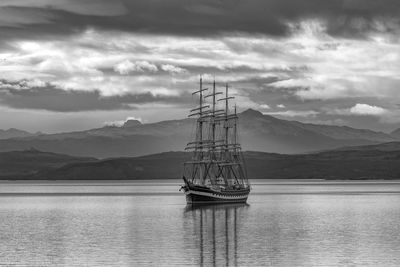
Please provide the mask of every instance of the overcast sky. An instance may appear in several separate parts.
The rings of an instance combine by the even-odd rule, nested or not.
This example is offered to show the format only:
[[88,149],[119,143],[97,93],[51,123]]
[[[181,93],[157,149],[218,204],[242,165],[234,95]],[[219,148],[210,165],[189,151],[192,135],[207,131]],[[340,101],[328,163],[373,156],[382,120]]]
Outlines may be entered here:
[[400,127],[400,2],[396,0],[213,0],[149,0],[143,1],[123,0],[0,0],[0,128],[5,129],[12,127],[33,131],[56,132],[100,127],[106,123],[122,121],[129,117],[138,118],[145,122],[153,122],[167,119],[184,118],[194,103],[190,91],[197,88],[200,73],[210,83],[214,76],[219,83],[229,82],[240,110],[251,108],[285,119],[316,123],[342,125],[386,131]]

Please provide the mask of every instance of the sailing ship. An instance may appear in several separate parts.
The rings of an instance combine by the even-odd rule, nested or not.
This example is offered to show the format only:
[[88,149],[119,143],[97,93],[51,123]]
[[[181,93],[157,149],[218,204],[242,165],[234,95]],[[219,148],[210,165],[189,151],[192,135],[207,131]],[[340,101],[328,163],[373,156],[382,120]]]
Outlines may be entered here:
[[216,92],[216,86],[215,79],[212,85],[212,92],[207,94],[208,88],[204,88],[202,78],[200,78],[200,88],[192,94],[199,97],[199,106],[191,110],[189,117],[196,117],[196,129],[193,140],[187,144],[186,150],[192,151],[192,156],[191,160],[184,163],[183,170],[183,176],[184,184],[181,188],[186,196],[187,204],[227,203],[246,203],[250,191],[250,184],[248,179],[240,144],[238,142],[238,117],[235,106],[232,112],[228,102],[235,98],[229,95],[229,86],[225,83],[225,95],[218,99],[224,93],[220,92]]

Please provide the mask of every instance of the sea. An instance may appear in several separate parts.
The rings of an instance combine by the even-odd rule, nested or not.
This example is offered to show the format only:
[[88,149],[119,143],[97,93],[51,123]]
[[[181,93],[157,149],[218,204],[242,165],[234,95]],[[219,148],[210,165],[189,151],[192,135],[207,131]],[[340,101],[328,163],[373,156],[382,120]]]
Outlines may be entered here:
[[7,181],[0,182],[0,266],[7,266],[400,266],[400,181],[253,180],[251,193],[247,204],[214,205],[197,207],[187,206],[183,193],[179,191],[181,180],[152,180],[148,181],[38,181],[27,182]]

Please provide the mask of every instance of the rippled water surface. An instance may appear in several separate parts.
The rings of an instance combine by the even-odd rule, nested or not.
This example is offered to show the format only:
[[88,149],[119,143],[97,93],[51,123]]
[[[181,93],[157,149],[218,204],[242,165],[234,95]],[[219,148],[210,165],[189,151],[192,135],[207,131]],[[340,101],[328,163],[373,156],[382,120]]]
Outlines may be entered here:
[[34,182],[30,183],[0,182],[0,265],[33,266],[196,266],[348,266],[400,266],[400,182],[365,181],[355,182],[332,181],[281,181],[261,180],[253,182],[253,189],[247,205],[206,206],[199,208],[191,208],[186,206],[183,194],[178,193],[180,181],[122,182]]

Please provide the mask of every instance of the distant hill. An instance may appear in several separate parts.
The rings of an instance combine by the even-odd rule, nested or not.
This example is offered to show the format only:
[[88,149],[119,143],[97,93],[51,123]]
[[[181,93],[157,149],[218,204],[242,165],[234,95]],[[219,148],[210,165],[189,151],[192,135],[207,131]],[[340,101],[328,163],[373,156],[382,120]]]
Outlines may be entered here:
[[[400,179],[400,149],[385,149],[389,146],[393,148],[396,146],[400,147],[400,142],[373,146],[341,149],[310,154],[289,155],[260,152],[244,152],[249,178],[254,179],[383,179]],[[26,172],[20,176],[14,176],[14,179],[82,180],[161,179],[181,179],[183,162],[189,160],[191,155],[185,152],[167,152],[147,156],[124,158],[116,158],[101,160],[71,158],[72,163],[66,163],[68,159],[62,159],[50,166],[49,160],[38,164],[45,166],[38,170],[36,164],[31,164],[28,157],[21,157],[13,162],[25,168]],[[29,167],[34,167],[36,171],[29,171]],[[0,165],[2,171],[4,164]],[[26,151],[21,153],[31,153]]]
[[[40,150],[77,156],[87,156],[99,158],[140,156],[168,151],[182,151],[194,133],[194,119],[182,119],[143,124],[135,120],[127,121],[122,127],[110,126],[83,131],[53,134],[46,134],[0,140],[0,151],[24,150],[34,147]],[[362,129],[355,129],[351,127],[309,124],[292,121],[283,120],[249,109],[239,114],[239,133],[240,141],[244,150],[253,150],[266,152],[292,154],[326,150],[347,146],[371,145],[386,142],[398,141],[397,138],[385,133]]]
[[344,147],[336,149],[337,150],[342,150],[347,151],[345,150],[360,151],[384,151],[391,152],[400,151],[400,142],[388,142],[386,143],[382,143],[374,145],[358,146]]
[[21,137],[35,136],[41,133],[38,133],[34,134],[29,132],[13,128],[9,128],[11,129],[5,130],[0,129],[0,139],[18,138]]
[[60,154],[39,151],[35,149],[28,149],[30,150],[20,151],[4,152],[0,153],[0,179],[10,179],[17,178],[19,179],[31,175],[35,174],[41,171],[46,171],[58,168],[66,164],[72,163],[96,161],[98,159],[85,157],[83,158]]
[[59,168],[49,171],[44,171],[33,176],[30,178],[37,179],[82,180],[121,180],[130,179],[134,180],[139,179],[177,179],[181,178],[182,167],[182,163],[190,159],[190,154],[183,152],[166,152],[160,154],[131,158],[119,158],[102,160],[97,162],[85,162],[69,164]]
[[264,115],[257,111],[250,109],[240,114],[240,130],[245,150],[251,150],[290,154],[326,150],[347,146],[375,144],[385,142],[396,141],[397,139],[385,133],[362,129],[358,129],[342,126],[308,124],[295,121],[282,120],[268,115]]

